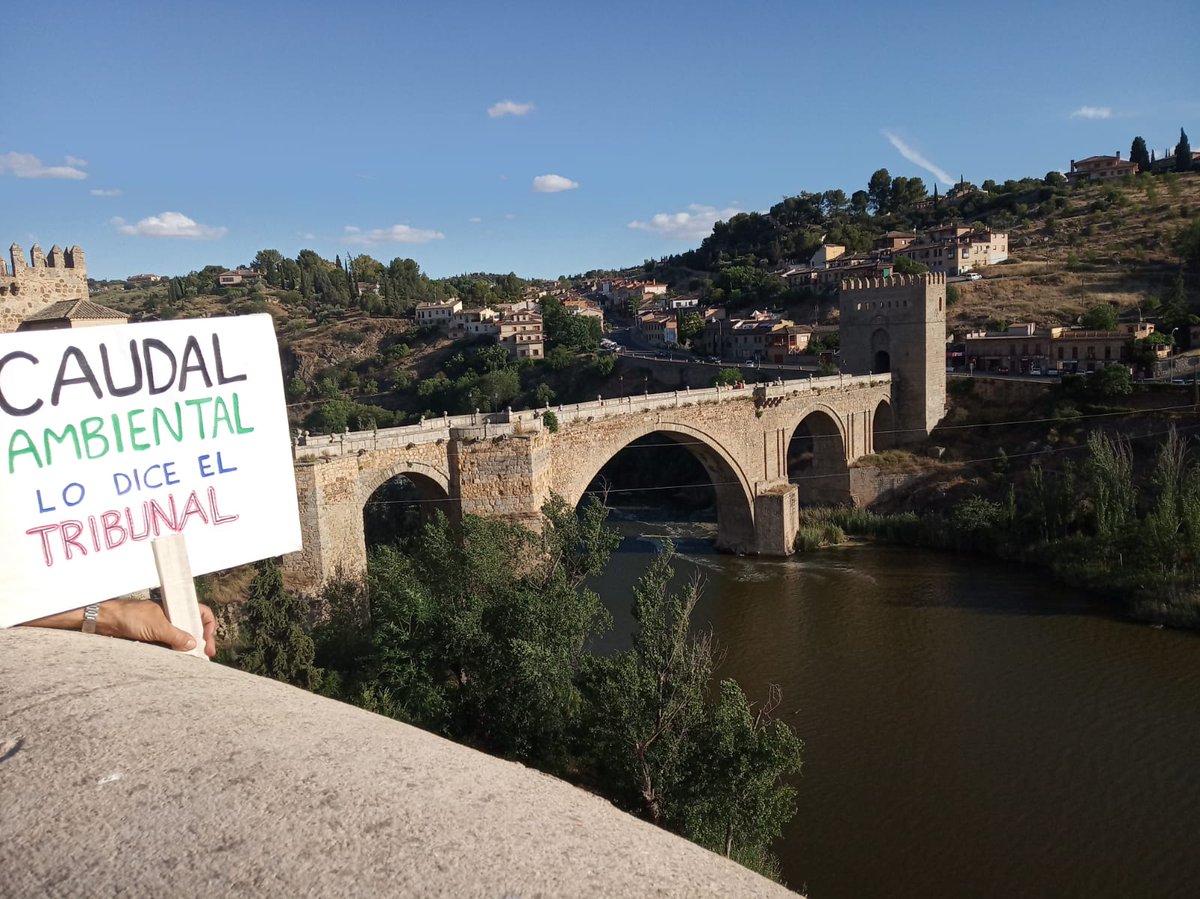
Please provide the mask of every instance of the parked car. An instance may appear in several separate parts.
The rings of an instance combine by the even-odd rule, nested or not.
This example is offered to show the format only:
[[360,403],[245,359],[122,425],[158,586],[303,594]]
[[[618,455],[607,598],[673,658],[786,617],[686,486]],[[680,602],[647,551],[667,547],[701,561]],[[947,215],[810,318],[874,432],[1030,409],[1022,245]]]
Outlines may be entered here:
[[967,272],[967,278],[971,281],[977,281],[982,279],[982,275],[977,272]]

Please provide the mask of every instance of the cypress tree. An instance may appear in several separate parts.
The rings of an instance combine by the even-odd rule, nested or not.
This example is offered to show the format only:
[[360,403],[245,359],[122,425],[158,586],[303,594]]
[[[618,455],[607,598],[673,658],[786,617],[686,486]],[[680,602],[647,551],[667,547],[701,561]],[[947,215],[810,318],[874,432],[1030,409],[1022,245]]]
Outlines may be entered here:
[[1181,126],[1179,141],[1176,146],[1175,151],[1175,170],[1178,172],[1186,172],[1190,170],[1192,161],[1192,153],[1187,135]]
[[269,677],[313,691],[320,685],[321,671],[315,665],[315,646],[308,632],[308,611],[306,603],[284,589],[281,568],[275,560],[269,559],[258,564],[258,573],[250,585],[249,597],[243,607],[242,635],[247,645],[237,658],[237,666],[248,672]]
[[1130,161],[1137,163],[1140,171],[1144,172],[1149,171],[1150,165],[1150,158],[1144,138],[1140,136],[1136,136],[1133,140],[1130,152]]

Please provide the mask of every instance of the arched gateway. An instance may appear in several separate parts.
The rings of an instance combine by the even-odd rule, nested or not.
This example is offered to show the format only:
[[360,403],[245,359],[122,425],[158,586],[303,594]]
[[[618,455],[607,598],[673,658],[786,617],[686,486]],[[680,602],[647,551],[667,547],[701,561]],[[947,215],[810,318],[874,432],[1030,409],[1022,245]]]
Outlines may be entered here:
[[[428,501],[444,506],[451,517],[472,514],[539,527],[542,505],[555,493],[575,505],[597,472],[625,446],[652,433],[682,443],[702,463],[718,495],[718,547],[729,551],[782,556],[792,553],[801,503],[850,501],[850,463],[889,444],[925,439],[944,407],[944,279],[888,279],[880,285],[845,285],[842,300],[842,346],[850,370],[860,374],[784,381],[750,388],[713,388],[629,397],[556,408],[557,431],[544,426],[540,412],[501,413],[438,418],[401,428],[297,439],[294,456],[304,550],[284,558],[285,576],[291,589],[310,594],[335,577],[361,578],[367,567],[362,508],[379,487],[400,474],[426,489]],[[874,333],[886,327],[891,373],[872,373]],[[925,376],[935,368],[941,379]]]

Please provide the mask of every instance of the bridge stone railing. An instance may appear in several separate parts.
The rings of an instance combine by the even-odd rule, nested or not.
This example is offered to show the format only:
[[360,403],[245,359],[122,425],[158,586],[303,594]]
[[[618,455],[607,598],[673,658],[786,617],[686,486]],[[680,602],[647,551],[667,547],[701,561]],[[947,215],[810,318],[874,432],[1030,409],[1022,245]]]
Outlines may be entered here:
[[879,386],[892,383],[892,374],[853,376],[839,375],[782,380],[742,386],[676,390],[668,392],[626,396],[515,412],[511,410],[423,419],[417,424],[375,430],[323,435],[300,432],[293,436],[293,457],[298,461],[351,454],[379,449],[396,448],[443,442],[458,436],[485,438],[541,431],[543,412],[553,411],[561,426],[616,416],[694,405],[742,400],[753,396],[756,390],[762,390],[767,398],[788,396],[797,393],[819,394],[830,389]]

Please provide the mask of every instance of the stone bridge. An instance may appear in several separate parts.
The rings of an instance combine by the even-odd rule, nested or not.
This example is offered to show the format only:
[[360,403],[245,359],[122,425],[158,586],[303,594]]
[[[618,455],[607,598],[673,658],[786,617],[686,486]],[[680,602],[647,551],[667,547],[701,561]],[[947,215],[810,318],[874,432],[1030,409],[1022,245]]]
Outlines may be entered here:
[[[409,479],[432,508],[443,507],[451,517],[473,514],[538,526],[542,504],[554,493],[577,505],[603,466],[631,442],[652,434],[683,444],[705,467],[717,495],[718,547],[729,551],[771,555],[790,554],[798,526],[798,503],[848,500],[850,462],[884,447],[896,426],[892,406],[893,376],[883,374],[803,379],[749,387],[684,390],[556,407],[557,431],[543,424],[543,410],[445,417],[393,429],[298,438],[294,454],[304,550],[285,558],[285,574],[291,589],[310,594],[336,576],[361,577],[367,565],[362,510],[375,491],[397,475]],[[799,433],[807,448],[802,472],[788,470],[788,446]]]

